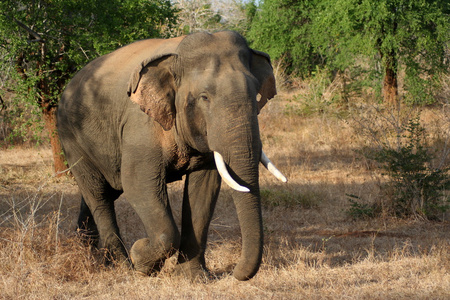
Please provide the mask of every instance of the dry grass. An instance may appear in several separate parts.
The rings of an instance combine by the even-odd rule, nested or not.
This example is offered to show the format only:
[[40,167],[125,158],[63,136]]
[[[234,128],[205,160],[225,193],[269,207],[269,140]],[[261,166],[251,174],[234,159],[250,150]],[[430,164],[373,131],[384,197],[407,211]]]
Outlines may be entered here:
[[[247,282],[239,282],[229,275],[240,254],[239,226],[228,188],[223,188],[210,231],[207,264],[217,278],[204,283],[190,282],[184,278],[170,275],[174,260],[170,259],[161,273],[155,277],[142,277],[123,266],[108,267],[102,264],[101,253],[84,248],[75,237],[74,232],[80,197],[74,181],[69,178],[55,179],[52,174],[50,149],[10,149],[0,151],[0,299],[157,299],[161,298],[216,299],[448,299],[450,295],[450,229],[448,218],[443,222],[429,222],[385,218],[351,221],[346,214],[349,204],[347,194],[359,195],[368,203],[380,196],[379,186],[368,163],[353,152],[362,146],[364,138],[355,132],[353,123],[324,115],[304,117],[285,114],[285,98],[280,97],[272,101],[260,116],[260,124],[265,152],[290,179],[287,185],[279,184],[265,170],[261,170],[261,186],[265,196],[264,203],[265,251],[262,266],[256,277]],[[121,231],[127,247],[145,234],[141,223],[124,198],[120,198],[116,204]],[[182,183],[170,185],[170,193],[175,217],[179,220]],[[422,117],[436,128],[443,128],[440,119],[431,112]],[[270,197],[286,199],[280,202],[272,202]]]

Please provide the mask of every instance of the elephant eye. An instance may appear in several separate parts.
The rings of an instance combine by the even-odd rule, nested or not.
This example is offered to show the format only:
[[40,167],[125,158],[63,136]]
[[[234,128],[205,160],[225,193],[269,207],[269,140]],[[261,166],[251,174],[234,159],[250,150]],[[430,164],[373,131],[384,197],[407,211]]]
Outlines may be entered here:
[[209,101],[209,99],[205,94],[201,94],[203,95],[200,95],[200,99],[204,101]]

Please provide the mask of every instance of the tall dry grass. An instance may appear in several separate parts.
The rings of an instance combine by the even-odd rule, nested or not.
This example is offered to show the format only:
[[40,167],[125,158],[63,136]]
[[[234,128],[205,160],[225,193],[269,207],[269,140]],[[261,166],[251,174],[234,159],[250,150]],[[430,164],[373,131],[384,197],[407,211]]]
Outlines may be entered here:
[[[288,184],[281,184],[261,168],[265,241],[263,263],[256,277],[247,282],[238,282],[229,274],[240,255],[240,228],[228,188],[222,190],[210,230],[207,254],[207,264],[215,278],[206,282],[192,282],[182,277],[173,276],[171,270],[175,262],[174,258],[169,259],[161,273],[154,277],[141,277],[125,266],[104,266],[101,251],[85,248],[76,238],[74,231],[80,198],[76,185],[71,178],[54,178],[52,174],[50,149],[16,148],[0,151],[0,299],[175,299],[349,299],[448,299],[450,295],[450,229],[448,217],[440,222],[386,218],[351,220],[346,213],[349,207],[348,194],[358,195],[369,204],[382,196],[375,167],[356,152],[368,141],[357,129],[357,124],[350,118],[341,119],[332,114],[317,114],[306,116],[285,111],[291,95],[284,94],[273,100],[261,114],[260,124],[265,152],[289,178]],[[125,245],[129,248],[135,240],[145,235],[143,225],[123,197],[116,201],[118,219]],[[168,187],[175,218],[179,221],[180,217],[182,183],[175,183]],[[436,111],[431,110],[421,116],[437,136],[444,125]]]

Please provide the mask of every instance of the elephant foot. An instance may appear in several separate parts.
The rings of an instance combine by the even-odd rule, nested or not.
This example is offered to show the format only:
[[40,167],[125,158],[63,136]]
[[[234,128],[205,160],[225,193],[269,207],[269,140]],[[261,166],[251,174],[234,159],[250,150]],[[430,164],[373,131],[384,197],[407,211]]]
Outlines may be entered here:
[[131,268],[132,266],[131,262],[127,255],[122,252],[121,249],[112,250],[110,249],[103,248],[99,250],[102,256],[102,263],[107,266],[116,266],[123,265]]
[[97,248],[99,243],[99,236],[98,231],[93,231],[85,229],[79,227],[76,229],[76,233],[81,243],[87,247],[92,247]]
[[171,256],[175,253],[176,249],[171,246],[165,246],[161,243],[157,243],[153,242],[148,238],[143,238],[135,242],[130,250],[130,255],[131,261],[136,272],[145,275],[151,275],[157,272],[159,272],[164,264],[165,260]]
[[178,263],[175,267],[173,274],[176,276],[182,276],[191,280],[192,281],[196,281],[205,282],[210,280],[214,278],[213,277],[211,273],[205,268],[201,266],[201,264],[195,261],[187,261],[182,263]]
[[126,250],[122,241],[117,235],[113,234],[109,234],[109,235],[105,237],[102,241],[103,247],[99,250],[103,252],[104,263],[108,265],[126,264],[130,262]]

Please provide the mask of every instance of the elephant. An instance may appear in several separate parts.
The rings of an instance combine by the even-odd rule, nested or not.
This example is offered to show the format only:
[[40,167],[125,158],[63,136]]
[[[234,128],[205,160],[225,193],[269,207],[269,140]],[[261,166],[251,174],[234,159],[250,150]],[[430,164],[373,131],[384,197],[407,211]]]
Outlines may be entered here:
[[[239,280],[248,280],[256,274],[261,263],[263,246],[263,231],[259,179],[259,166],[260,162],[283,182],[287,178],[272,164],[262,150],[258,121],[260,109],[276,94],[275,80],[269,56],[262,52],[251,49],[241,35],[232,31],[223,31],[212,34],[204,32],[168,39],[150,39],[137,41],[96,59],[86,65],[70,81],[60,99],[57,115],[57,127],[65,156],[82,196],[78,225],[85,228],[91,237],[99,236],[100,246],[117,259],[130,262],[136,271],[148,275],[158,273],[167,257],[179,253],[175,271],[194,278],[210,274],[204,261],[208,230],[221,186],[222,180],[231,187],[242,235],[241,256],[233,271],[233,276]],[[128,253],[123,244],[116,219],[114,202],[122,193],[144,224],[147,237],[137,240]],[[181,233],[176,224],[168,200],[167,184],[182,179],[184,175],[184,186],[181,217]]]

